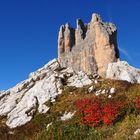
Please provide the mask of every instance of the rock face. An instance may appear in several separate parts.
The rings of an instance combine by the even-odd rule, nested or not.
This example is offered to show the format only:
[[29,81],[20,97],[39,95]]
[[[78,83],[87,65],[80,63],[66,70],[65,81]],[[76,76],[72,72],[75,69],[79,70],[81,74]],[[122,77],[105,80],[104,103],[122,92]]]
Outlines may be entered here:
[[70,86],[81,87],[85,85],[91,84],[92,82],[85,73],[81,72],[75,73],[72,69],[68,68],[67,69],[61,68],[59,62],[55,59],[46,64],[43,68],[42,68],[30,74],[28,79],[20,83],[14,87],[0,94],[0,116],[7,116],[7,120],[6,124],[11,128],[16,128],[14,127],[20,126],[30,121],[38,110],[39,113],[45,113],[49,110],[49,106],[46,106],[45,103],[50,100],[50,101],[54,102],[57,95],[61,94],[62,90],[65,86]]
[[133,83],[140,83],[140,70],[133,67],[128,64],[127,62],[123,61],[117,61],[119,62],[110,63],[108,66],[106,73],[106,78],[118,80],[123,80]]
[[1,94],[5,91],[0,91],[0,95]]
[[87,73],[87,74],[91,74],[98,73],[99,75],[104,77],[107,67],[108,64],[117,61],[119,57],[119,53],[117,45],[117,30],[115,26],[111,23],[104,23],[98,14],[93,14],[91,21],[89,24],[84,24],[79,18],[77,21],[77,28],[73,29],[69,24],[63,25],[60,28],[59,34],[58,37],[58,58],[60,63],[62,67],[70,67],[74,69],[74,71],[78,72],[79,71],[83,71]]

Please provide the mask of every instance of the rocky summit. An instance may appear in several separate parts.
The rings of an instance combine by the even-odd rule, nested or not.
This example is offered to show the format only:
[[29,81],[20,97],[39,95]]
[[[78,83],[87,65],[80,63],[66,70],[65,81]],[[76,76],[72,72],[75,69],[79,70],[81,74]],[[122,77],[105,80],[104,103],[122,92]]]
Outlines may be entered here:
[[86,24],[80,19],[77,20],[77,25],[76,29],[72,28],[68,23],[66,25],[62,25],[59,32],[58,39],[58,58],[60,63],[62,67],[70,67],[74,69],[74,71],[78,72],[79,71],[83,71],[87,73],[88,74],[92,74],[97,73],[101,76],[105,77],[106,70],[109,63],[115,62],[117,61],[119,57],[119,53],[117,45],[117,29],[115,25],[111,23],[106,23],[102,21],[101,17],[97,14],[93,14],[92,18],[90,22],[91,23]]

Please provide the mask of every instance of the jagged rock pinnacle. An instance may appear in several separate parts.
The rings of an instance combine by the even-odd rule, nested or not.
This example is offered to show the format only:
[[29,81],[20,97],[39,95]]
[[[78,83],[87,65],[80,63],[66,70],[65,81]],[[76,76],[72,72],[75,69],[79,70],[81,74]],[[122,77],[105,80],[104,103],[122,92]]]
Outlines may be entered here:
[[95,22],[102,22],[102,20],[99,14],[93,13],[92,18],[92,20],[90,21]]
[[86,28],[82,20],[81,19],[77,19],[77,27],[75,33],[75,44],[78,45],[85,37],[86,32]]

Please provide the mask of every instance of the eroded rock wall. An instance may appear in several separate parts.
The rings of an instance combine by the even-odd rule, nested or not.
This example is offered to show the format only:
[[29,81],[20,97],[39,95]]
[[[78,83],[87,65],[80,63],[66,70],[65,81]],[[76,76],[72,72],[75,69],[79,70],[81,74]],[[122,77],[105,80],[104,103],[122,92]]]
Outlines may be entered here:
[[99,75],[104,77],[107,67],[108,64],[117,61],[119,57],[119,53],[117,45],[117,29],[114,24],[110,23],[104,23],[98,14],[93,14],[91,21],[89,24],[84,24],[81,19],[77,19],[77,25],[76,29],[72,28],[69,24],[63,25],[60,28],[59,34],[58,37],[58,58],[60,63],[62,67],[70,67],[74,69],[74,71],[78,72],[79,71],[83,71],[87,73],[87,74],[91,74],[98,73]]

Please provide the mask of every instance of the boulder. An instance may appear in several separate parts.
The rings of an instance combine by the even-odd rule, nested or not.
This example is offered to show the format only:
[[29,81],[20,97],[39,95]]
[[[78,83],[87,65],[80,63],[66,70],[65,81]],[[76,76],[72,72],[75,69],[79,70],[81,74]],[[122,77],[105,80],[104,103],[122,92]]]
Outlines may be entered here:
[[76,112],[75,110],[72,114],[72,112],[67,112],[69,113],[65,112],[63,115],[62,117],[61,115],[61,120],[64,121],[68,120],[72,118]]
[[131,66],[125,61],[117,61],[119,62],[110,63],[108,66],[106,73],[106,78],[117,80],[123,80],[127,81],[131,83],[140,83],[140,70],[135,68]]

